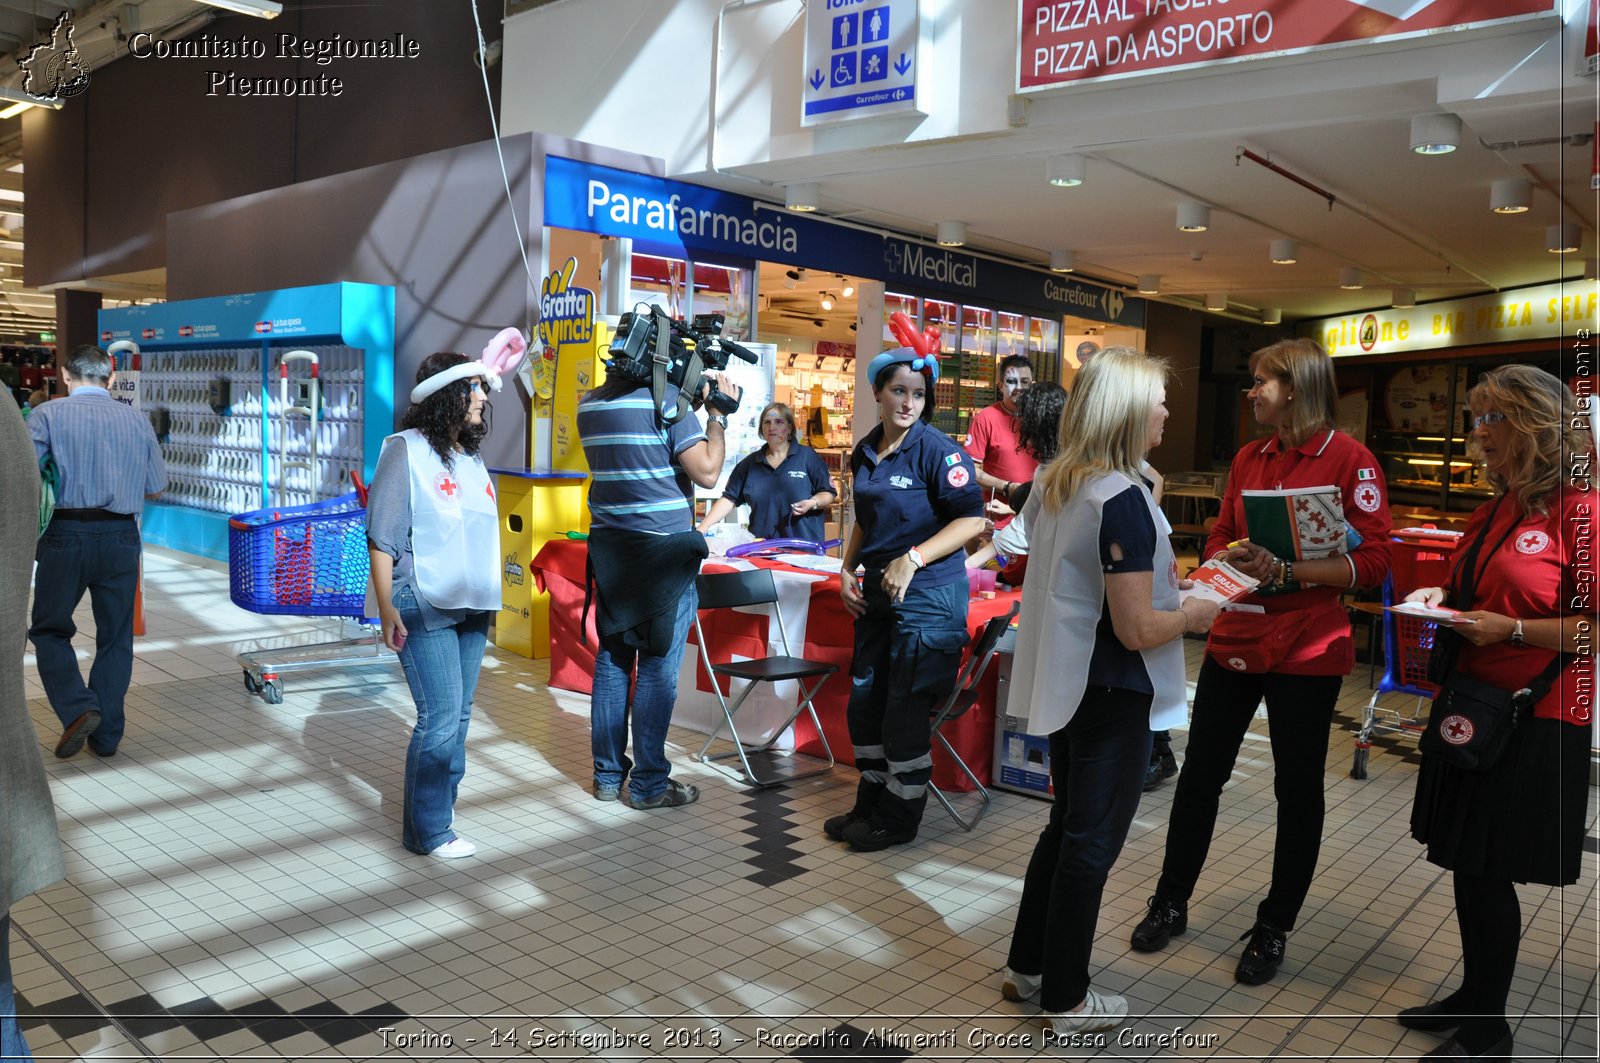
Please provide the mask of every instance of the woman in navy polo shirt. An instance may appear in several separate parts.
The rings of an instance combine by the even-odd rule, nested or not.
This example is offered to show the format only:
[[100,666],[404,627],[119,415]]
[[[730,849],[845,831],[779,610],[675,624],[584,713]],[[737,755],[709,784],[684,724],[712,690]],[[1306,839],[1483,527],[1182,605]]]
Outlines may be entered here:
[[814,451],[796,442],[796,423],[791,407],[775,401],[763,409],[758,424],[766,442],[763,448],[746,456],[733,468],[723,493],[697,527],[703,533],[722,520],[738,504],[750,505],[750,532],[758,538],[798,538],[820,543],[825,537],[825,516],[836,495],[826,467]]
[[[851,455],[856,521],[843,553],[842,594],[846,608],[856,618],[848,724],[860,781],[853,809],[824,823],[825,833],[859,851],[875,851],[916,838],[931,776],[930,713],[952,689],[966,642],[967,583],[962,546],[984,530],[983,500],[971,459],[952,439],[930,425],[939,366],[935,357],[904,346],[874,357],[867,373],[880,408],[880,423],[859,442]],[[866,570],[859,580],[854,576],[858,563]]]

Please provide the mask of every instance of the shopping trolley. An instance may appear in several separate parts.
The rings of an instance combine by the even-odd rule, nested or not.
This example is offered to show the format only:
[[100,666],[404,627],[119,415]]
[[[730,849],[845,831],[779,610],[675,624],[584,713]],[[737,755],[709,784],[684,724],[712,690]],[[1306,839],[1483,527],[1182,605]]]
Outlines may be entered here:
[[[1362,725],[1356,737],[1351,774],[1352,779],[1366,779],[1372,736],[1380,733],[1419,736],[1427,725],[1427,711],[1439,687],[1428,680],[1428,666],[1437,630],[1436,622],[1388,609],[1419,587],[1442,586],[1447,582],[1451,554],[1460,535],[1428,529],[1404,529],[1394,538],[1391,569],[1382,587],[1385,670],[1365,708]],[[1380,707],[1379,699],[1390,692],[1413,696],[1416,700],[1410,712]]]
[[[237,654],[246,689],[272,705],[283,702],[282,675],[289,672],[371,663],[388,653],[376,623],[364,615],[369,566],[366,526],[366,488],[353,473],[355,491],[335,498],[291,506],[281,505],[235,515],[229,519],[230,599],[241,608],[261,614],[348,618],[367,627],[363,636],[278,650],[262,650]],[[279,495],[282,501],[314,493],[321,480],[317,464],[316,425],[318,404],[317,355],[308,351],[290,351],[280,358]],[[301,402],[289,401],[289,365],[308,361],[311,375]],[[310,430],[304,442],[305,460],[290,460],[292,417],[308,417]],[[297,489],[289,470],[306,469],[305,484]]]

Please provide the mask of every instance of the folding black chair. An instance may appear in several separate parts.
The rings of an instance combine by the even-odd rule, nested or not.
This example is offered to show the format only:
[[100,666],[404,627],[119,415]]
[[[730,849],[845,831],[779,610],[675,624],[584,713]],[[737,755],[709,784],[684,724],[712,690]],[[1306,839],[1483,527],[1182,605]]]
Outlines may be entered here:
[[[724,723],[717,724],[696,757],[703,763],[738,756],[746,783],[762,788],[827,773],[836,762],[812,702],[827,677],[838,671],[838,666],[792,656],[773,575],[767,568],[727,573],[703,574],[696,578],[700,610],[770,604],[782,640],[784,655],[715,665],[710,658],[698,611],[694,619],[701,660],[713,677],[713,685],[734,748],[731,752],[707,756]],[[788,680],[797,680],[801,696],[797,708],[760,744],[748,748],[736,729],[735,714],[759,683],[776,683]],[[824,757],[814,757],[793,751],[775,750],[773,746],[802,713],[808,713],[822,745]],[[723,677],[746,680],[746,686],[731,706],[722,692]],[[760,757],[770,774],[757,775],[751,757]],[[808,689],[805,680],[817,679]]]
[[928,790],[963,830],[971,832],[986,812],[993,796],[940,731],[945,724],[962,716],[977,702],[981,681],[994,654],[999,640],[1020,610],[1020,602],[1014,602],[1006,614],[989,620],[973,639],[967,659],[960,672],[949,699],[931,718],[931,737],[940,744],[956,766],[974,786],[975,810],[969,817],[964,817],[946,795],[930,781]]

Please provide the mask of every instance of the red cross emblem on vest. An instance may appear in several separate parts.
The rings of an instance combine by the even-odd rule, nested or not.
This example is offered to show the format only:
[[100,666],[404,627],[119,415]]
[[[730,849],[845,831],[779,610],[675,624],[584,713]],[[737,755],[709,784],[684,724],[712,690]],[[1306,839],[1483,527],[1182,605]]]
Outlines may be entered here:
[[451,478],[447,472],[440,472],[434,479],[433,484],[435,491],[443,498],[454,501],[459,490],[459,484]]

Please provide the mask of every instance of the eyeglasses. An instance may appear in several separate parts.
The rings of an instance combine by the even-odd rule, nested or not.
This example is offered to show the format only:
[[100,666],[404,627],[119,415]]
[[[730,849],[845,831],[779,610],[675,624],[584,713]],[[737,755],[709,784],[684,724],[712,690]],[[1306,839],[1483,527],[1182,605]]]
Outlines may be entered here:
[[1476,429],[1484,426],[1502,423],[1505,419],[1505,414],[1501,412],[1489,412],[1474,417],[1472,421],[1472,428]]

